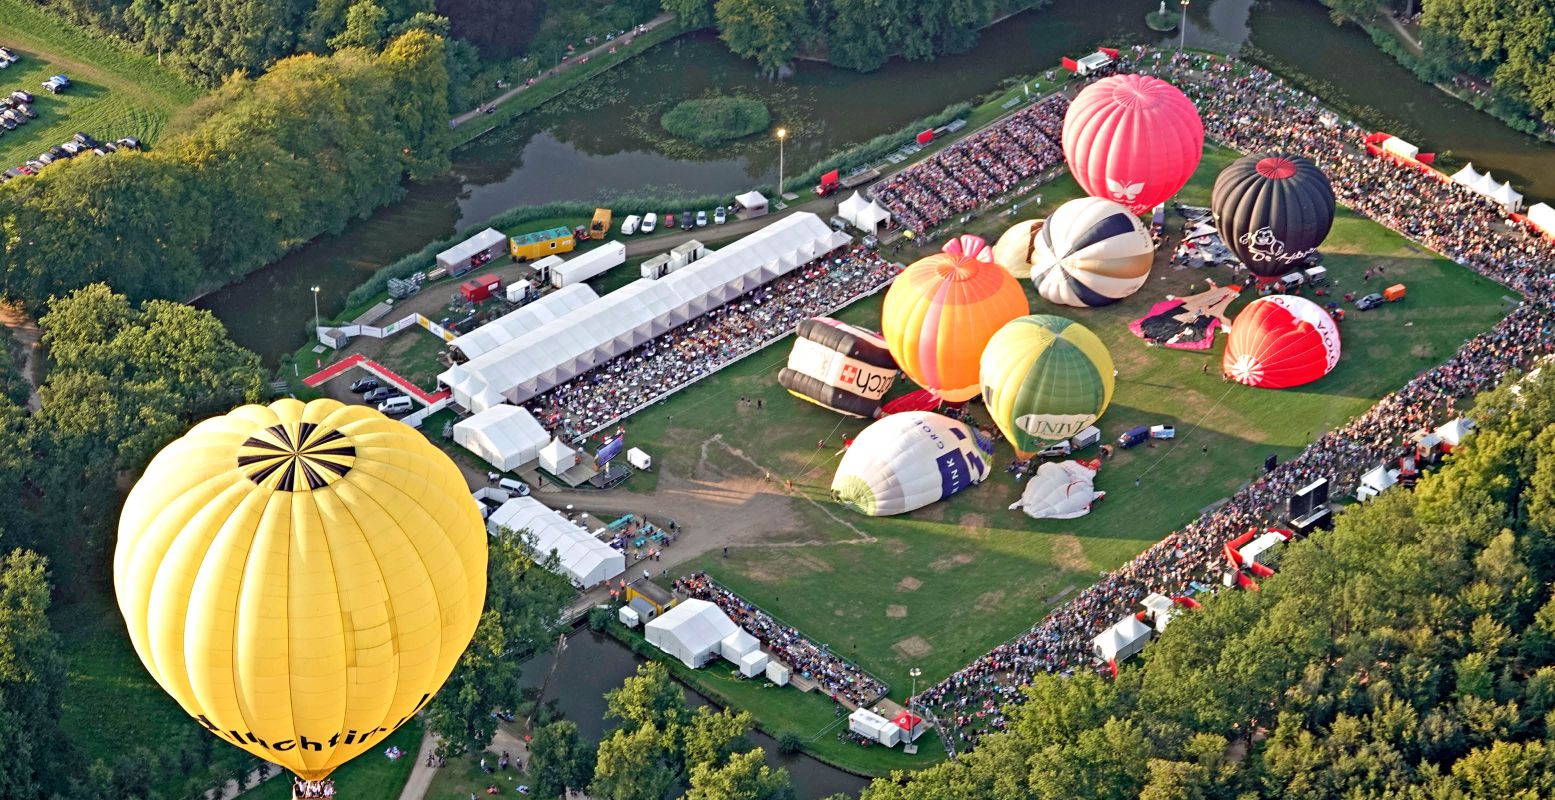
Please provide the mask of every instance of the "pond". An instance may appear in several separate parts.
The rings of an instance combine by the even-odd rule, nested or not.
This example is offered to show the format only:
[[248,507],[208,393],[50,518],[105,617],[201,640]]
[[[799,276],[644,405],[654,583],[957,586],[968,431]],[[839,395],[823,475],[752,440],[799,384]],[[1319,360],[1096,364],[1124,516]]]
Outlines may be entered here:
[[[577,725],[581,734],[595,744],[610,730],[605,719],[605,693],[620,686],[624,679],[633,675],[643,661],[615,639],[585,630],[570,635],[557,663],[554,651],[526,663],[521,682],[526,688],[540,686],[555,669],[543,700],[555,700],[558,711]],[[840,793],[856,796],[867,783],[866,779],[844,772],[804,755],[783,755],[778,752],[777,743],[764,733],[754,730],[749,738],[765,751],[769,765],[788,769],[799,800],[810,800]],[[712,704],[689,688],[686,695],[692,707]]]

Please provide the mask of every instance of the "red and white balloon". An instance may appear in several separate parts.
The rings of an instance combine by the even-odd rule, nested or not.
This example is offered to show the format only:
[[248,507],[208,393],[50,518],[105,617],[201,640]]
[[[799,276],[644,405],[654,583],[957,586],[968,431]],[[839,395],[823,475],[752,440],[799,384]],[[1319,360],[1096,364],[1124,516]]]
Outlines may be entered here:
[[1324,377],[1338,364],[1341,352],[1340,336],[1337,325],[1329,314],[1316,303],[1300,297],[1285,295],[1276,295],[1257,299],[1244,308],[1235,318],[1223,359],[1223,372],[1231,378],[1246,385],[1264,388],[1287,388],[1306,384]]

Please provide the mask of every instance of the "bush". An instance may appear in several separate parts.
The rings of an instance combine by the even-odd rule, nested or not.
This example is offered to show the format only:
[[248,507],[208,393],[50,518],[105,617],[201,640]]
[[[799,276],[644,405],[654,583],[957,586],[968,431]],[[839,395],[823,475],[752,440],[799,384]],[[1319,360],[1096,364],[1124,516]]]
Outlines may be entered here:
[[791,731],[784,731],[778,735],[777,739],[778,749],[780,753],[787,755],[792,755],[802,752],[804,748],[804,740],[798,733]]
[[683,101],[661,116],[660,125],[672,135],[704,145],[712,145],[749,136],[766,129],[771,121],[770,112],[762,102],[753,98],[734,96],[720,96]]
[[593,631],[598,632],[603,632],[608,626],[611,619],[611,614],[609,609],[601,607],[593,607],[588,613],[587,620],[589,628]]

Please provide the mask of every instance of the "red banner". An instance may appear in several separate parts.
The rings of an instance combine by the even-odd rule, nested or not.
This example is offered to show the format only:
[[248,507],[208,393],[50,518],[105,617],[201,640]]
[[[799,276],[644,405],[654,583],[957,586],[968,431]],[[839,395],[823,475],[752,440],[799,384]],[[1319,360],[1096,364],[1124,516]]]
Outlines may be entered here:
[[919,133],[916,138],[916,142],[920,145],[926,145],[932,141],[934,137],[934,133],[932,129],[928,129]]

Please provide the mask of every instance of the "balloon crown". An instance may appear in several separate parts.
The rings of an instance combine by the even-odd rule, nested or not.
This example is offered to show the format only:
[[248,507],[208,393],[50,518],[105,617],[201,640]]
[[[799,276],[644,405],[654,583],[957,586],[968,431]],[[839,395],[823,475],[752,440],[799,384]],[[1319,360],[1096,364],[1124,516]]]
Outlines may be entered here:
[[1268,156],[1258,161],[1255,166],[1255,170],[1263,177],[1274,180],[1283,180],[1291,177],[1296,173],[1297,169],[1295,162],[1285,156]]
[[974,235],[964,234],[946,242],[941,251],[952,258],[948,261],[942,260],[936,268],[940,277],[965,280],[977,272],[977,263],[986,264],[994,263],[992,250],[984,239]]
[[249,437],[240,445],[236,459],[238,467],[257,485],[288,492],[309,491],[325,487],[349,472],[356,457],[355,449],[340,431],[309,422],[274,424]]
[[1169,83],[1152,77],[1133,74],[1117,76],[1111,83],[1111,99],[1116,104],[1133,109],[1144,109],[1154,107],[1162,100],[1161,86],[1171,87]]

